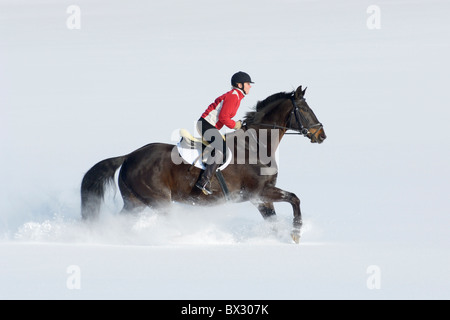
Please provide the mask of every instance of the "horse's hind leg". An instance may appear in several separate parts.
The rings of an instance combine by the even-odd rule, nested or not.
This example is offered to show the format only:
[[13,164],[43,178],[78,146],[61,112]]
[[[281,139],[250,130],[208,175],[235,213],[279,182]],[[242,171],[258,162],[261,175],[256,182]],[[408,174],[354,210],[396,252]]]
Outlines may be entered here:
[[144,210],[146,206],[140,202],[138,202],[134,199],[132,199],[128,197],[123,197],[124,205],[120,213],[122,214],[123,213],[127,214],[130,213],[136,214]]
[[170,191],[166,188],[161,188],[152,190],[148,189],[145,196],[140,196],[129,186],[125,183],[121,176],[119,176],[118,182],[124,203],[124,206],[121,213],[138,213],[148,208],[154,209],[159,213],[163,214],[167,213],[171,204],[171,196]]
[[121,213],[138,213],[145,209],[146,208],[146,204],[136,197],[136,196],[132,191],[124,182],[120,175],[119,176],[118,183],[124,204],[123,209],[122,207]]

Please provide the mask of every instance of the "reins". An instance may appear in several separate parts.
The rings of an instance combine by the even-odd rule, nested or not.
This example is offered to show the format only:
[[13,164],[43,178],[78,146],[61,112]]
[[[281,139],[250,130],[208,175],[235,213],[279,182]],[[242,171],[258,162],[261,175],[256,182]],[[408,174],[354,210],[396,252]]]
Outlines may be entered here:
[[[308,129],[319,127],[318,131],[324,126],[320,122],[310,126],[311,127],[307,128],[302,124],[307,122],[306,120],[299,110],[299,107],[295,101],[294,96],[290,99],[293,105],[293,108],[288,119],[287,123],[292,123],[292,116],[294,116],[299,129],[297,129],[290,127],[282,126],[274,124],[258,123],[251,123],[253,124],[274,129],[290,130],[296,132],[285,132],[285,134],[302,135],[306,137],[311,133]],[[244,126],[247,127],[247,123],[244,123]],[[304,101],[303,97],[300,101]]]

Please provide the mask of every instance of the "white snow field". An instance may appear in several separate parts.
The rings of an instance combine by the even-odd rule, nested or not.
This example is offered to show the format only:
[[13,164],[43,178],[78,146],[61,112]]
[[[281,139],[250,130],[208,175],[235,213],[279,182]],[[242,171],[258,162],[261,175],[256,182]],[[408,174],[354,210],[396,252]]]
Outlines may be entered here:
[[[450,184],[449,111],[450,2],[445,0],[364,1],[262,0],[231,1],[181,0],[130,1],[0,0],[0,299],[150,299],[155,300],[238,299],[450,299]],[[250,73],[255,84],[234,119],[241,119],[260,100],[278,92],[307,86],[306,99],[325,128],[328,139],[319,146],[300,136],[285,136],[280,146],[278,186],[299,195],[305,224],[300,245],[293,244],[289,236],[293,213],[289,204],[275,204],[279,221],[270,226],[250,203],[203,208],[175,204],[170,213],[162,217],[150,209],[137,216],[119,216],[122,202],[119,192],[109,190],[100,220],[91,226],[81,222],[79,189],[84,173],[100,160],[128,153],[150,142],[176,143],[176,132],[180,127],[194,131],[194,123],[210,102],[230,88],[230,75],[240,70]]]

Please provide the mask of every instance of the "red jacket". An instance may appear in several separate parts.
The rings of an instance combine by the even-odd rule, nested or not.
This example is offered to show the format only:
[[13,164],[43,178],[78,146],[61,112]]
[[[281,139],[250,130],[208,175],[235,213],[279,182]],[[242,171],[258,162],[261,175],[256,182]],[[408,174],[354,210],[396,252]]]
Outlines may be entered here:
[[231,118],[235,116],[238,109],[241,101],[244,97],[244,93],[240,89],[234,88],[232,90],[224,94],[219,97],[211,104],[210,104],[201,117],[206,120],[218,129],[220,129],[225,125],[230,128],[233,129],[235,125],[235,121]]

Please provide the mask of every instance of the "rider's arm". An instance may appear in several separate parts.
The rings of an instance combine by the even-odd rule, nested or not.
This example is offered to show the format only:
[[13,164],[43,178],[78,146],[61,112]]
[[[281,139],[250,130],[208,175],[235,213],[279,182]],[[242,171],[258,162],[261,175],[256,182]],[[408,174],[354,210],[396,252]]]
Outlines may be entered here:
[[235,94],[228,94],[223,102],[223,104],[219,116],[219,121],[228,127],[228,128],[232,129],[234,128],[236,123],[236,122],[231,118],[235,116],[240,104],[240,100],[238,96]]

